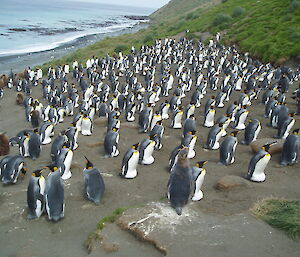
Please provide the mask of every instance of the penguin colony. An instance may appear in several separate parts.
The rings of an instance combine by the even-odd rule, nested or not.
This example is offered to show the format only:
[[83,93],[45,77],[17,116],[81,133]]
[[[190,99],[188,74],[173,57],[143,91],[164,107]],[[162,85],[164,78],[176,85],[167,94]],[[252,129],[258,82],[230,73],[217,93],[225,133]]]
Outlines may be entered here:
[[[298,158],[299,144],[299,129],[293,127],[296,121],[295,114],[300,114],[300,86],[293,94],[295,105],[287,107],[285,94],[293,83],[298,81],[300,74],[300,65],[296,71],[286,67],[275,68],[270,64],[264,64],[252,59],[246,54],[240,54],[235,47],[226,47],[219,44],[219,35],[215,41],[211,40],[206,47],[201,41],[193,42],[183,38],[178,41],[171,39],[157,40],[153,46],[142,46],[138,52],[133,46],[128,57],[121,53],[113,57],[107,55],[104,59],[93,57],[84,64],[73,61],[71,74],[69,65],[59,66],[55,68],[49,67],[46,79],[42,79],[42,70],[33,71],[29,68],[24,71],[23,78],[12,73],[5,78],[5,87],[17,90],[16,103],[24,106],[25,119],[32,124],[33,129],[22,130],[6,144],[5,134],[0,135],[0,154],[5,155],[0,162],[0,176],[3,184],[16,184],[19,176],[24,177],[26,173],[26,158],[36,160],[47,145],[51,146],[50,161],[32,171],[27,190],[28,219],[38,218],[46,211],[49,220],[57,221],[64,217],[65,204],[64,197],[64,181],[72,179],[72,158],[79,147],[78,137],[100,137],[93,134],[96,119],[103,121],[101,125],[106,127],[106,133],[102,138],[105,157],[113,159],[122,153],[123,159],[119,166],[119,177],[126,179],[133,179],[140,173],[141,165],[150,165],[159,159],[159,151],[164,151],[164,139],[165,126],[182,132],[182,139],[174,138],[177,145],[170,153],[169,163],[166,164],[170,173],[166,195],[177,214],[181,215],[183,206],[190,200],[198,201],[203,198],[202,184],[207,171],[204,167],[207,162],[196,153],[195,146],[200,145],[214,156],[219,151],[219,165],[233,165],[238,156],[236,150],[238,143],[237,134],[243,134],[242,144],[248,145],[257,139],[264,123],[274,129],[274,138],[285,139],[280,164],[285,166],[295,164]],[[89,153],[85,152],[86,163],[83,172],[84,187],[86,198],[96,204],[100,203],[105,191],[105,185],[101,173],[101,167],[96,168],[88,158]],[[263,182],[266,178],[265,169],[271,158],[269,148],[276,143],[275,139],[262,147],[260,151],[250,158],[248,170],[243,171],[245,179],[256,182]],[[122,124],[136,124],[131,128],[134,133],[146,133],[142,142],[126,142],[129,150],[125,153],[119,152],[118,145],[122,138]],[[259,104],[265,108],[265,117],[252,117],[250,109]],[[199,130],[209,130],[203,142],[199,142]],[[19,147],[19,155],[8,155],[9,147]],[[41,94],[40,98],[32,98],[32,87],[37,87]],[[66,123],[65,130],[55,131],[58,123]],[[49,173],[47,177],[42,176],[45,171]],[[204,112],[198,110],[204,106]],[[1,97],[6,92],[2,89]]]

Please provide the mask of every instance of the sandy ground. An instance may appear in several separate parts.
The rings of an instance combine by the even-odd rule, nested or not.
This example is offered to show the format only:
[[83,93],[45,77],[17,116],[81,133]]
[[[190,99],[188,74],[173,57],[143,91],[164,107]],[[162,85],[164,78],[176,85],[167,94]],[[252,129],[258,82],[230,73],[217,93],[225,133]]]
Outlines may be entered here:
[[[154,153],[155,160],[154,164],[147,166],[138,166],[138,177],[132,180],[121,179],[118,175],[120,171],[122,158],[131,145],[140,141],[145,138],[147,134],[138,133],[138,129],[131,124],[127,123],[122,114],[119,147],[120,155],[112,159],[104,158],[104,151],[103,146],[89,147],[90,143],[103,142],[106,122],[96,117],[93,133],[91,137],[79,135],[79,147],[74,153],[72,173],[72,177],[65,182],[65,218],[57,223],[49,222],[46,215],[37,220],[31,221],[26,219],[27,214],[26,191],[31,172],[35,169],[50,164],[50,145],[43,146],[41,157],[36,160],[26,159],[28,174],[15,185],[7,186],[0,186],[0,238],[1,256],[55,256],[59,257],[68,256],[88,256],[83,243],[90,232],[94,230],[98,221],[118,207],[139,206],[154,201],[158,201],[164,197],[169,174],[166,169],[171,150],[180,143],[182,131],[169,128],[170,120],[164,121],[165,130],[162,149]],[[190,161],[193,164],[200,160],[208,160],[206,167],[207,173],[203,187],[204,199],[199,202],[191,204],[194,210],[208,219],[209,224],[218,223],[237,233],[242,233],[241,218],[234,218],[239,214],[251,220],[255,226],[249,231],[251,240],[258,239],[267,242],[271,240],[264,234],[270,227],[255,219],[249,215],[249,209],[257,200],[271,196],[295,199],[299,198],[300,192],[299,163],[290,167],[283,167],[279,165],[280,155],[274,155],[266,168],[267,180],[263,183],[251,183],[251,187],[235,189],[224,192],[217,191],[214,186],[223,175],[233,175],[242,176],[246,174],[249,161],[252,156],[249,146],[237,145],[235,164],[227,167],[217,164],[219,157],[219,150],[207,151],[203,149],[209,129],[202,126],[204,105],[208,97],[216,93],[209,90],[200,108],[196,109],[197,129],[198,140],[195,148],[196,157]],[[13,137],[20,131],[26,128],[31,128],[31,124],[25,121],[25,113],[24,108],[15,104],[15,89],[6,89],[4,98],[0,100],[0,131],[6,131],[9,137]],[[102,203],[98,206],[86,200],[83,193],[83,176],[82,171],[85,164],[84,154],[103,172],[106,188]],[[146,256],[158,256],[156,249],[144,245],[115,226],[111,233],[117,238],[121,246],[118,252],[111,255],[99,248],[91,256],[140,256],[141,251]],[[280,254],[275,256],[283,256],[293,248],[294,256],[300,256],[300,245],[287,238],[282,231],[273,230],[279,235],[271,239],[275,248],[264,256],[273,256],[276,251],[276,245],[278,241],[287,242],[280,244]],[[261,94],[258,100],[254,100],[252,105],[249,109],[249,117],[258,118],[262,124],[262,130],[258,138],[274,136],[277,131],[266,126],[268,120],[263,117],[264,107],[260,102]],[[68,127],[73,117],[69,117],[55,127],[55,137],[62,130]],[[197,251],[192,247],[194,243],[183,241],[188,251],[188,256],[196,256]],[[295,101],[290,98],[294,86],[287,95],[287,102],[291,111],[296,111]],[[206,256],[218,256],[219,247],[213,247],[205,250]],[[38,97],[43,103],[41,85],[33,90],[33,96]],[[234,245],[237,239],[224,232],[225,240]],[[211,231],[194,227],[200,234],[213,235]],[[217,108],[216,117],[224,113],[229,103],[223,108]],[[240,93],[235,91],[230,101],[237,100]],[[11,154],[18,154],[18,147],[11,147]],[[261,256],[259,250],[253,247],[253,255]],[[183,101],[184,105],[188,103],[192,90]],[[293,128],[300,127],[299,115],[297,121]],[[174,246],[182,243],[180,239],[175,239]],[[239,140],[243,139],[244,133],[240,132],[238,136]],[[244,256],[243,249],[237,247],[240,251],[240,256]],[[165,98],[156,104],[155,111]],[[169,256],[183,256],[181,254]]]

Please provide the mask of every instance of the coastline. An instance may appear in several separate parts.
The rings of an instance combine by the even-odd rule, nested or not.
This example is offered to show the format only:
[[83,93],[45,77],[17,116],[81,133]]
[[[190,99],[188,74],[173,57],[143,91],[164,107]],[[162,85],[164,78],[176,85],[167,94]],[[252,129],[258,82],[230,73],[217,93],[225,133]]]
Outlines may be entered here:
[[134,33],[140,30],[148,27],[148,23],[144,21],[143,16],[140,22],[132,26],[116,31],[104,33],[103,32],[92,34],[77,38],[71,41],[61,45],[52,49],[36,52],[20,54],[5,56],[0,57],[0,74],[8,74],[12,68],[14,72],[18,72],[29,66],[32,67],[38,66],[50,61],[60,58],[77,50],[102,40],[108,37],[116,37],[125,34],[130,33]]

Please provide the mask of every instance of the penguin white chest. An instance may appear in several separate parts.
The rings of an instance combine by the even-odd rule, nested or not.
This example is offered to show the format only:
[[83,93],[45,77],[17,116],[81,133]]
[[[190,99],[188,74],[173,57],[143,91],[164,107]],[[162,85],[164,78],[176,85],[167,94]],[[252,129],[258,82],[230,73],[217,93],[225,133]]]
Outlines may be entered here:
[[[138,164],[139,158],[139,153],[140,152],[137,151],[133,152],[133,153],[131,157],[128,161],[127,174],[126,172],[125,178],[135,178],[137,176],[137,172],[136,168]],[[124,166],[123,169],[125,168]]]
[[267,154],[259,160],[255,165],[255,167],[252,175],[251,180],[257,182],[262,182],[264,181],[266,176],[264,171],[267,165],[270,160],[271,156],[270,154]]
[[202,185],[204,181],[204,178],[206,173],[205,169],[202,168],[200,172],[200,173],[196,179],[195,184],[194,194],[192,198],[193,201],[200,201],[203,197],[203,193],[201,189]]
[[142,161],[141,160],[142,164],[148,165],[153,163],[154,162],[154,158],[152,154],[153,154],[155,145],[155,141],[151,141],[145,149],[144,152],[143,160]]
[[68,150],[68,152],[67,152],[63,163],[64,163],[65,168],[63,173],[62,175],[62,179],[64,180],[69,179],[72,175],[71,171],[70,170],[73,156],[73,152],[72,150]]
[[182,123],[181,125],[182,117],[182,112],[180,112],[176,114],[173,121],[173,128],[177,129],[182,128]]
[[92,125],[91,119],[87,118],[83,118],[82,121],[81,130],[81,134],[84,135],[90,136],[92,133],[93,126]]
[[243,112],[240,116],[236,127],[236,129],[241,130],[245,129],[246,125],[245,127],[245,123],[244,125],[246,119],[248,115],[248,111]]
[[210,127],[214,126],[214,120],[215,112],[216,111],[212,110],[208,112],[205,118],[204,125],[206,127]]

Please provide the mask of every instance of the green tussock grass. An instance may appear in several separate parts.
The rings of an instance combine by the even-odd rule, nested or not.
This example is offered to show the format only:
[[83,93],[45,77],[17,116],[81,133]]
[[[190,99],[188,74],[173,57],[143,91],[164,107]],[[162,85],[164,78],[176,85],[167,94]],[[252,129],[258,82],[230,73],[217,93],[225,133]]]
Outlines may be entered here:
[[97,223],[96,230],[90,233],[84,243],[84,244],[89,254],[92,251],[95,243],[101,241],[103,238],[101,234],[101,232],[107,223],[114,223],[121,214],[129,208],[118,208],[111,213],[113,214],[104,217]]
[[276,228],[286,231],[287,235],[294,240],[299,239],[300,235],[300,200],[287,200],[283,199],[269,198],[270,199],[265,199],[255,204],[251,211],[255,216],[261,219]]

